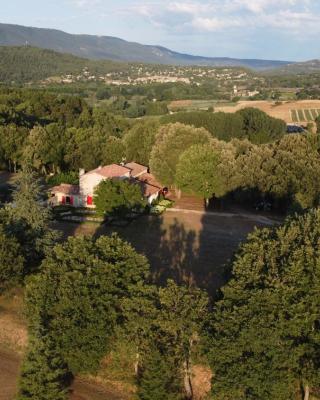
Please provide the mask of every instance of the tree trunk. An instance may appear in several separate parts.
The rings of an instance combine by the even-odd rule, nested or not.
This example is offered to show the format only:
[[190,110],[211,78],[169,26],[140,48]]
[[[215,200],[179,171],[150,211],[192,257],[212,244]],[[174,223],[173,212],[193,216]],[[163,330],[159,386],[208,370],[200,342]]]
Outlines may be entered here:
[[207,210],[209,206],[209,199],[207,198],[205,198],[205,209]]
[[191,371],[190,360],[187,360],[184,364],[184,386],[186,394],[186,399],[191,400],[193,399],[193,392],[191,380]]
[[14,173],[18,172],[17,171],[17,164],[15,160],[14,162]]
[[310,387],[307,385],[305,385],[304,388],[304,400],[309,400],[310,396]]
[[138,351],[136,354],[136,359],[134,363],[134,368],[135,376],[137,377],[139,374],[139,359],[140,357]]
[[176,197],[179,199],[181,199],[181,190],[177,188],[175,188]]

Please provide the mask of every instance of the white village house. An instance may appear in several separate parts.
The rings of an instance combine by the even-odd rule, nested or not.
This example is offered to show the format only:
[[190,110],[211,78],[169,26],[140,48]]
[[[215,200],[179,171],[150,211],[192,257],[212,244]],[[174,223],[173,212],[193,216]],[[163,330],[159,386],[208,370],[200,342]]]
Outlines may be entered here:
[[140,186],[142,195],[147,199],[149,204],[158,198],[160,194],[166,192],[156,180],[154,176],[148,172],[148,168],[135,162],[131,162],[124,165],[113,164],[105,166],[101,166],[93,170],[86,173],[84,170],[80,170],[79,175],[79,185],[61,184],[50,189],[51,197],[49,201],[52,205],[70,205],[76,207],[82,207],[95,208],[93,200],[95,190],[101,181],[109,179],[128,179],[132,184],[136,184]]

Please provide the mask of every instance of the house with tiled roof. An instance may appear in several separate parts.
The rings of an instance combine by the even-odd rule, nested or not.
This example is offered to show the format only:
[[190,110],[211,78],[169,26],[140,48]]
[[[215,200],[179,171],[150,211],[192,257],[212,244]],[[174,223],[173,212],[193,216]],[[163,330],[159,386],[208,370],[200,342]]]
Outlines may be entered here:
[[80,170],[79,175],[79,185],[73,185],[63,184],[53,187],[50,192],[51,196],[50,203],[54,205],[65,204],[77,207],[82,207],[95,208],[93,200],[95,190],[101,181],[108,179],[127,179],[133,184],[137,184],[141,189],[141,194],[147,199],[150,204],[159,197],[159,195],[163,190],[153,175],[148,172],[148,167],[139,164],[134,162],[131,162],[124,165],[113,164],[105,166],[101,166],[93,170],[86,172],[84,170]]

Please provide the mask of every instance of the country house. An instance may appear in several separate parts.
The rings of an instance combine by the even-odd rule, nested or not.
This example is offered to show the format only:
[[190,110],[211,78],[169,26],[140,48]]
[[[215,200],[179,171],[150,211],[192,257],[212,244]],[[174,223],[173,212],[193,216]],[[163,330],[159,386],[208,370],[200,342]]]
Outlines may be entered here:
[[160,194],[166,192],[157,181],[154,176],[150,174],[147,167],[134,162],[131,162],[123,165],[113,164],[105,166],[101,166],[86,173],[82,168],[79,173],[79,185],[61,184],[50,189],[50,194],[51,193],[50,204],[54,205],[70,205],[76,207],[83,207],[94,208],[94,191],[101,181],[108,179],[127,179],[132,183],[140,186],[142,195],[146,198],[149,204],[158,198]]

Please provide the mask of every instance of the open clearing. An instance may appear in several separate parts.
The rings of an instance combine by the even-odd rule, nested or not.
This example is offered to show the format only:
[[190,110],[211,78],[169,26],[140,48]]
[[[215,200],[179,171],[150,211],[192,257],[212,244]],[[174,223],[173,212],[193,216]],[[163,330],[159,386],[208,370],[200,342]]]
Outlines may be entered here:
[[65,237],[72,235],[93,235],[110,234],[115,231],[126,240],[133,244],[137,251],[146,255],[150,263],[154,281],[162,284],[170,277],[181,283],[193,283],[208,290],[212,294],[225,283],[225,265],[232,257],[240,242],[244,240],[254,228],[269,225],[264,219],[252,214],[252,218],[244,216],[228,214],[216,214],[203,213],[198,207],[198,211],[179,210],[167,212],[160,216],[147,216],[141,217],[125,227],[119,227],[107,225],[85,224],[81,225],[67,222],[56,222],[55,227],[63,231]]
[[[313,120],[317,117],[320,111],[320,100],[302,100],[300,101],[292,101],[284,102],[278,105],[274,102],[268,101],[241,101],[233,105],[229,105],[220,103],[212,104],[214,108],[215,112],[221,111],[229,113],[233,113],[244,108],[252,107],[257,108],[265,112],[272,117],[283,119],[287,123],[297,123],[301,122],[304,123],[310,121],[309,112]],[[179,102],[172,102],[170,106],[172,109],[172,104],[177,108],[184,108],[187,112],[188,108],[193,107],[192,101],[181,101]],[[304,110],[308,111],[306,116]]]

